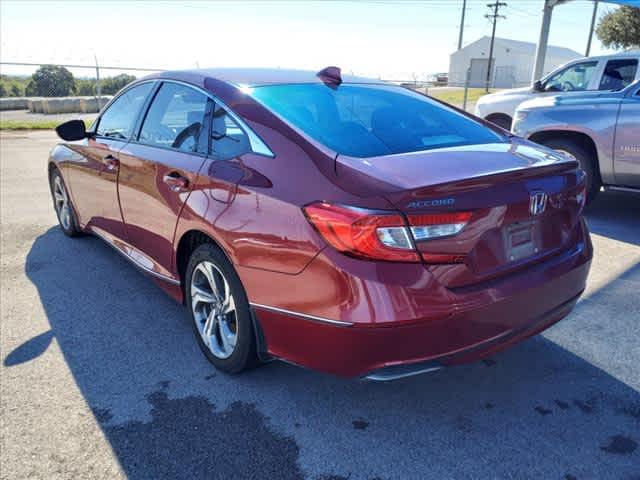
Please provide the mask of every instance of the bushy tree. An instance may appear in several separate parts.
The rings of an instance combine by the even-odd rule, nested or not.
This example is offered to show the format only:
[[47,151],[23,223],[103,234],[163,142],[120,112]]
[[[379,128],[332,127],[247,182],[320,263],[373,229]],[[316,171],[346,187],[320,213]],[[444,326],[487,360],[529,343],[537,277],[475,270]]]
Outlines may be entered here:
[[4,84],[2,83],[0,83],[0,97],[5,98],[3,97],[7,97],[7,90]]
[[36,91],[35,84],[33,80],[30,80],[25,88],[25,96],[29,97],[33,97],[37,96]]
[[19,97],[23,96],[23,92],[21,88],[16,84],[13,84],[10,91],[10,96],[15,97]]
[[596,31],[598,37],[606,48],[623,49],[633,47],[640,47],[640,8],[628,6],[622,6],[617,9],[608,13],[600,18]]
[[43,65],[33,74],[27,88],[27,95],[32,96],[55,97],[67,96],[73,93],[75,89],[75,82],[72,73],[65,68],[60,66],[50,65]]
[[81,96],[92,96],[96,94],[95,84],[95,80],[76,80],[76,93]]
[[114,77],[108,77],[101,81],[101,94],[112,95],[118,92],[122,88],[128,84],[136,79],[136,77],[131,75],[125,74],[121,74]]

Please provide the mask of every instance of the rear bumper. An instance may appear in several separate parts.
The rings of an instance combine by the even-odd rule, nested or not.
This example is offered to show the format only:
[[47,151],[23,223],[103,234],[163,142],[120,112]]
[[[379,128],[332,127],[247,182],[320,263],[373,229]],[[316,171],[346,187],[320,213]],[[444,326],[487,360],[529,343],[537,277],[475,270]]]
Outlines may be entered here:
[[575,305],[580,294],[522,328],[508,332],[498,338],[491,339],[481,343],[459,351],[433,359],[414,363],[407,363],[393,364],[370,372],[363,377],[367,379],[377,381],[388,381],[438,370],[444,367],[478,360],[503,350],[548,328],[568,315]]
[[447,300],[456,299],[446,312],[438,302],[435,315],[400,321],[366,323],[362,322],[347,326],[306,319],[254,306],[263,331],[268,351],[273,356],[313,369],[347,377],[368,376],[379,381],[442,366],[474,361],[504,349],[549,327],[569,314],[584,289],[591,262],[592,249],[585,226],[583,241],[575,245],[572,249],[519,273],[493,281],[473,290],[453,292]]

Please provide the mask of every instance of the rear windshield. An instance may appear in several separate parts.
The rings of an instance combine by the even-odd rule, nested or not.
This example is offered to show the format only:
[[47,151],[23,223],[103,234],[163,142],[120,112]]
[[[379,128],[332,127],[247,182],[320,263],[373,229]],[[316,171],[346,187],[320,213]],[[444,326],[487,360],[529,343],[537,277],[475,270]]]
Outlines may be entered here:
[[338,153],[358,157],[367,157],[419,151],[444,147],[501,142],[505,139],[488,128],[424,96],[401,87],[389,85],[345,84],[332,88],[323,84],[293,84],[254,87],[251,95],[264,105],[313,138]]

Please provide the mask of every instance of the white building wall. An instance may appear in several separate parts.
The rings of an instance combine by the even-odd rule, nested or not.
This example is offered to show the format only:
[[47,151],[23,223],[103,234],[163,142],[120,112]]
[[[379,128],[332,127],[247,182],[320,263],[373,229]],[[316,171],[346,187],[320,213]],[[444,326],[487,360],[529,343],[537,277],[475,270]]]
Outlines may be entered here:
[[[495,65],[492,77],[493,85],[498,88],[510,88],[530,84],[535,56],[535,45],[516,42],[497,38],[494,47],[494,56]],[[453,86],[463,86],[466,80],[467,70],[470,66],[472,59],[488,59],[490,44],[489,37],[483,37],[450,55],[449,84]],[[551,46],[547,55],[544,69],[546,73],[571,60],[580,56],[576,53],[566,52],[556,53]],[[473,80],[478,81],[475,77]]]

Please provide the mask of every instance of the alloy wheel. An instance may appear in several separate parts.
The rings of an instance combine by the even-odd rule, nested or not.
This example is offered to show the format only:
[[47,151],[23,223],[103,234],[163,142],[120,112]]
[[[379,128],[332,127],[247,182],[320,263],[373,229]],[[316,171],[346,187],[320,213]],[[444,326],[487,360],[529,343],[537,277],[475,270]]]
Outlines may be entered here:
[[65,230],[69,230],[71,226],[72,218],[71,208],[65,187],[59,175],[56,175],[54,181],[54,199],[56,212],[62,226]]
[[193,271],[190,287],[191,305],[196,326],[204,343],[214,356],[221,359],[229,358],[234,352],[238,337],[236,303],[226,278],[219,268],[213,263],[209,261],[201,261]]

